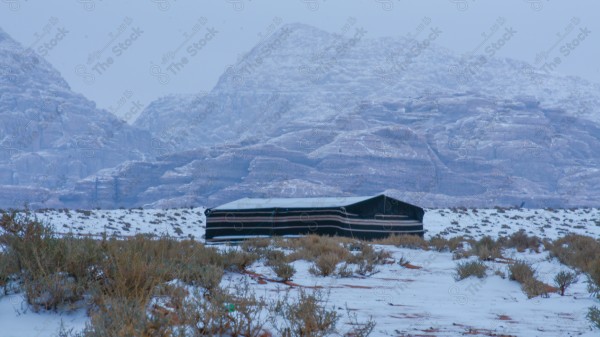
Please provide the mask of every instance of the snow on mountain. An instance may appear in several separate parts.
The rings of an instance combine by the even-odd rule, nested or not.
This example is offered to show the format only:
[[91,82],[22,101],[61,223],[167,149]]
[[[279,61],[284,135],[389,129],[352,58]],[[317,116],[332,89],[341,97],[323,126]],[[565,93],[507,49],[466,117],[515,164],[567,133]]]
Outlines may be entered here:
[[[368,39],[360,28],[354,27],[338,34],[331,34],[306,25],[292,24],[283,27],[248,52],[239,62],[228,69],[210,93],[164,97],[150,105],[134,124],[150,131],[167,144],[164,152],[182,151],[175,155],[165,155],[157,165],[138,165],[131,167],[128,176],[138,179],[135,189],[119,204],[105,201],[102,205],[211,205],[245,196],[363,195],[384,192],[426,206],[459,205],[485,206],[498,205],[555,206],[596,205],[598,197],[594,182],[600,183],[599,164],[598,85],[576,78],[542,72],[523,62],[479,56],[462,57],[432,43],[423,49],[423,39],[395,38]],[[78,201],[91,199],[87,180],[77,185]],[[105,172],[110,178],[123,168]],[[110,181],[103,188],[111,190]],[[113,190],[112,195],[125,195]]]
[[48,201],[50,192],[69,187],[76,181],[90,175],[103,168],[115,166],[127,160],[149,160],[154,157],[151,133],[130,126],[110,113],[96,108],[95,103],[72,91],[58,72],[44,59],[29,49],[25,49],[0,29],[0,186],[0,204],[4,207],[22,207],[25,201],[41,203]]

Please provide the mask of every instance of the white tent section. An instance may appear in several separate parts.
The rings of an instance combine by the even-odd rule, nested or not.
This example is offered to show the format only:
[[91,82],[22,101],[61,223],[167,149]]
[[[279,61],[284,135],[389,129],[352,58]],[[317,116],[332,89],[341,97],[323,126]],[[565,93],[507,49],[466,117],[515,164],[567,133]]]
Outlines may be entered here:
[[356,203],[373,198],[375,196],[362,196],[358,197],[326,197],[304,198],[244,198],[213,208],[215,210],[244,209],[277,208],[315,208],[338,207],[350,205]]

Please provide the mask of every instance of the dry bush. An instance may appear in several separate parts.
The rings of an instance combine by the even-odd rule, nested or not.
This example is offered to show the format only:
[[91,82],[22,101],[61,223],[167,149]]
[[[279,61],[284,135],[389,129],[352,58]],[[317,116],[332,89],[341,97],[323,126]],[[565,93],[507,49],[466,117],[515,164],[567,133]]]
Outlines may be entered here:
[[535,271],[530,264],[524,261],[516,261],[515,263],[509,266],[509,278],[518,282],[521,284],[521,287],[525,294],[530,298],[535,297],[540,295],[547,296],[547,289],[546,285],[542,282],[536,279],[535,275]]
[[519,252],[523,252],[528,249],[532,250],[539,253],[539,248],[542,243],[542,241],[539,237],[535,236],[528,236],[524,229],[522,229],[512,234],[507,238],[500,240],[503,246],[509,248],[515,248]]
[[288,255],[288,262],[296,261],[301,259],[316,262],[321,257],[325,255],[336,255],[339,260],[346,260],[352,256],[352,253],[342,244],[349,241],[345,238],[320,236],[314,235],[310,235],[300,238],[288,240],[288,246],[284,247],[295,251]]
[[104,293],[116,298],[136,299],[140,301],[146,300],[153,289],[163,283],[175,279],[178,275],[178,271],[173,267],[177,265],[172,258],[177,250],[177,242],[171,239],[163,238],[155,240],[142,236],[137,236],[128,240],[110,240],[106,245],[106,257],[100,264],[100,269],[105,278],[101,288]]
[[562,271],[561,271],[554,277],[554,281],[557,287],[559,288],[561,297],[562,296],[564,296],[565,292],[566,289],[571,285],[576,282],[577,282],[577,274],[572,272]]
[[234,286],[231,290],[232,294],[222,289],[217,289],[209,295],[197,289],[181,301],[176,310],[178,323],[188,327],[193,336],[239,336],[258,337],[263,331],[263,327],[267,320],[265,313],[266,303],[252,292],[248,283],[246,282]]
[[487,266],[483,262],[479,261],[466,261],[468,262],[457,263],[455,270],[455,280],[458,281],[462,280],[471,276],[474,276],[478,278],[484,278],[486,275]]
[[191,280],[194,285],[200,286],[210,291],[214,290],[219,286],[221,281],[224,274],[224,268],[213,265],[206,265],[204,266],[200,266],[197,268],[198,272],[195,279]]
[[440,236],[433,236],[429,241],[429,245],[435,250],[441,252],[447,251],[452,252],[462,248],[467,239],[462,236],[454,237],[447,239]]
[[472,242],[471,254],[477,256],[480,260],[487,261],[492,261],[498,258],[502,257],[501,250],[501,246],[499,243],[489,236],[483,236],[480,240]]
[[535,272],[530,264],[524,261],[517,261],[508,267],[509,271],[509,279],[514,280],[520,283],[522,283],[528,279],[534,278]]
[[551,243],[545,244],[550,251],[551,256],[555,257],[562,263],[587,273],[588,283],[588,290],[600,298],[600,241],[590,237],[574,234],[570,234]]
[[173,330],[171,324],[167,318],[148,315],[145,306],[135,299],[111,298],[106,298],[103,306],[99,307],[91,312],[90,317],[90,322],[87,323],[82,335],[86,337],[133,336],[168,336],[173,335]]
[[269,249],[264,252],[264,256],[266,260],[265,263],[266,266],[273,266],[287,261],[287,257],[285,253],[279,250],[273,249]]
[[[276,313],[272,317],[272,323],[280,337],[324,337],[335,333],[339,315],[334,309],[330,310],[326,308],[327,301],[321,291],[317,290],[311,293],[301,288],[299,291],[297,301],[293,301],[289,299],[289,294],[273,303],[270,311]],[[277,321],[277,317],[282,319]]]
[[16,264],[14,259],[12,258],[5,252],[0,251],[0,287],[5,295],[8,294],[9,289],[9,282],[20,272]]
[[347,306],[346,310],[349,322],[352,327],[351,331],[347,332],[344,336],[349,337],[366,337],[370,335],[376,326],[376,323],[371,316],[367,322],[363,323],[359,322],[356,313],[351,311]]
[[591,323],[597,328],[600,329],[600,309],[594,306],[595,307],[590,307],[586,316]]
[[439,236],[436,236],[429,239],[429,245],[435,250],[439,252],[442,252],[447,250],[450,251],[449,244],[448,240],[444,238]]
[[404,234],[396,235],[391,235],[386,238],[373,241],[374,244],[388,245],[392,245],[398,247],[414,249],[418,249],[429,250],[429,246],[427,242],[421,237],[417,235]]
[[336,269],[338,263],[341,262],[341,258],[336,254],[332,252],[325,253],[327,254],[319,256],[309,270],[311,274],[319,276],[328,276],[334,273]]
[[600,258],[600,242],[593,238],[585,236],[573,234],[571,234],[554,241],[549,247],[552,256],[557,258],[562,263],[586,271],[590,270],[593,264],[598,263],[595,259]]
[[591,265],[590,269],[588,271],[587,281],[588,283],[588,291],[599,299],[600,299],[600,258],[596,257],[595,259],[595,263]]
[[544,297],[548,297],[548,292],[544,283],[534,278],[531,278],[524,281],[521,285],[522,289],[529,299],[540,295]]
[[272,240],[269,238],[252,238],[250,239],[244,240],[241,245],[241,249],[246,252],[251,253],[260,253],[267,249],[272,244]]
[[283,280],[283,281],[287,281],[291,280],[296,271],[294,267],[288,263],[282,261],[272,265],[273,270],[279,278]]
[[256,253],[250,253],[235,249],[230,249],[222,254],[223,260],[223,264],[226,270],[234,271],[238,272],[243,271],[249,266],[258,260],[260,256]]
[[354,272],[352,268],[348,263],[345,263],[341,266],[340,266],[336,272],[336,275],[342,278],[346,278],[351,277],[354,275]]
[[43,309],[45,310],[70,309],[74,308],[76,303],[83,299],[84,289],[84,285],[77,282],[75,278],[69,276],[64,273],[57,273],[48,276],[40,277],[33,279],[27,279],[24,281],[23,288],[26,300],[34,312],[38,312]]

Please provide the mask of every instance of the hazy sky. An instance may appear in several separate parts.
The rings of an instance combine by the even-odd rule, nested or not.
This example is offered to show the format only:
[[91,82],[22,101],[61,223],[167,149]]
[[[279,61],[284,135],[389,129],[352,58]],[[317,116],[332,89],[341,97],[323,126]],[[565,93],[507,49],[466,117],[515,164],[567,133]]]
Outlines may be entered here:
[[[561,73],[580,76],[600,83],[600,1],[518,0],[487,1],[479,0],[225,0],[0,0],[0,27],[25,46],[34,49],[56,67],[74,90],[97,102],[98,106],[112,111],[132,123],[137,111],[158,97],[173,93],[194,93],[210,91],[226,68],[277,27],[294,22],[306,23],[334,33],[341,32],[348,19],[356,19],[356,26],[367,30],[366,37],[399,36],[413,32],[425,18],[444,31],[436,42],[459,53],[486,53],[478,46],[511,35],[495,56],[516,58],[534,64],[538,55],[546,51],[548,61],[560,57],[562,62],[554,68]],[[182,61],[178,70],[168,68],[174,61]]]

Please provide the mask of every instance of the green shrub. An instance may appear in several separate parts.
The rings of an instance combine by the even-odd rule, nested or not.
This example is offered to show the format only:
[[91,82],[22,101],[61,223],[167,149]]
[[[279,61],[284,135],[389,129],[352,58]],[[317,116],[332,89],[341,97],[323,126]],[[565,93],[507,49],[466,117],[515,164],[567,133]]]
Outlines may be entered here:
[[565,292],[566,289],[571,285],[577,281],[577,274],[573,273],[574,272],[561,271],[554,277],[554,281],[557,287],[559,288],[561,297],[562,296],[564,296]]
[[459,281],[469,277],[474,276],[478,278],[484,278],[486,275],[486,271],[487,267],[483,262],[479,261],[469,261],[467,262],[458,263],[456,267],[455,274],[455,280]]

